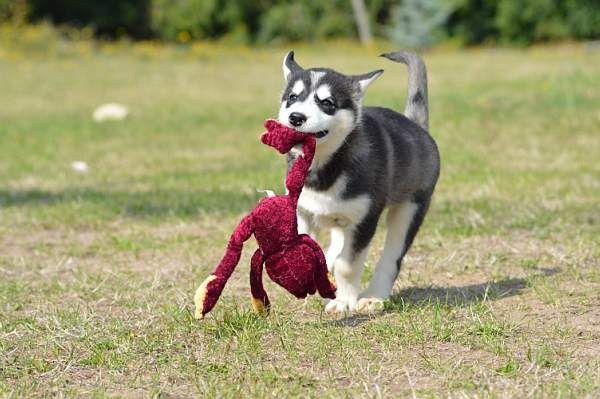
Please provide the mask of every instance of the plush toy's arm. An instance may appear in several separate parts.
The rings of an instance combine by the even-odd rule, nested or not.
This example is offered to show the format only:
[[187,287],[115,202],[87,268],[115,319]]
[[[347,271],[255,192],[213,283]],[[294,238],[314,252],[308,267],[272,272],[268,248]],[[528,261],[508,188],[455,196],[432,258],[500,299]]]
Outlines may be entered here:
[[250,283],[252,298],[251,297],[253,309],[258,313],[263,313],[268,312],[270,306],[270,302],[267,294],[263,286],[262,278],[264,258],[263,253],[259,247],[254,253],[251,259],[250,278]]
[[332,281],[329,279],[328,274],[326,260],[322,250],[314,240],[309,235],[302,235],[302,241],[311,247],[318,261],[315,270],[315,282],[317,290],[323,298],[335,299],[336,288]]
[[315,146],[315,139],[311,137],[307,137],[303,145],[303,155],[298,156],[288,173],[286,179],[286,187],[288,190],[290,197],[298,199],[303,186],[314,156]]
[[225,254],[213,273],[207,278],[204,281],[197,290],[194,297],[195,307],[196,307],[195,318],[200,319],[213,308],[222,292],[227,281],[233,272],[240,259],[244,242],[252,235],[253,231],[252,215],[247,215],[237,226],[230,238]]

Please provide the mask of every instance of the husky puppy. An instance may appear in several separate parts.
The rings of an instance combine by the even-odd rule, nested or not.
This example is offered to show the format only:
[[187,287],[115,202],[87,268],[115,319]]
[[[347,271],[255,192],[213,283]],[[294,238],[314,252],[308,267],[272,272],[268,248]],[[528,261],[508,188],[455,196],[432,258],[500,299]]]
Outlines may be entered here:
[[[403,114],[386,108],[362,106],[362,100],[368,86],[382,74],[383,69],[360,75],[345,75],[328,68],[303,69],[294,59],[294,52],[288,52],[283,61],[283,70],[286,86],[282,96],[278,119],[282,123],[303,132],[313,133],[317,138],[316,153],[299,202],[298,211],[299,231],[314,237],[319,230],[326,229],[330,231],[330,245],[326,253],[328,268],[333,273],[337,286],[337,298],[326,305],[326,312],[367,311],[382,309],[384,300],[390,296],[404,256],[411,244],[426,214],[440,172],[440,161],[436,144],[428,132],[428,101],[426,68],[420,57],[414,53],[403,51],[381,55],[391,60],[408,65],[408,98]],[[373,237],[380,217],[387,207],[387,233],[384,249],[367,289],[361,293],[360,288],[361,276],[369,244]],[[298,149],[288,153],[288,170],[298,153]]]

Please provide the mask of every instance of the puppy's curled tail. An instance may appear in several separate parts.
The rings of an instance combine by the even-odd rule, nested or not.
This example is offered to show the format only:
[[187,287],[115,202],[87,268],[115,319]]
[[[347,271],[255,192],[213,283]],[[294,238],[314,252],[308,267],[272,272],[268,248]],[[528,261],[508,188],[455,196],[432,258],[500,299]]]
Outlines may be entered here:
[[404,113],[406,117],[410,119],[428,132],[428,103],[427,74],[426,67],[420,56],[413,52],[409,51],[399,51],[381,54],[381,56],[396,62],[400,62],[406,64],[408,68],[408,96]]

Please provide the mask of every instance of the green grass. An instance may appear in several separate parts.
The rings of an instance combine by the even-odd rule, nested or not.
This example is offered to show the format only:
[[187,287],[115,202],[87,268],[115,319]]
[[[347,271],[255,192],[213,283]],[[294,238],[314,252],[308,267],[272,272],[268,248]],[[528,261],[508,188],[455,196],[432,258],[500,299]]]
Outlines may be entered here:
[[[218,262],[233,226],[261,195],[256,188],[282,189],[283,159],[257,141],[263,119],[275,114],[282,81],[280,66],[284,48],[252,49],[198,45],[188,48],[121,44],[96,46],[85,42],[50,46],[47,55],[37,46],[12,46],[0,40],[0,265],[0,396],[64,396],[347,397],[591,397],[600,395],[600,251],[597,244],[600,233],[600,91],[600,52],[581,45],[543,47],[527,50],[491,49],[456,51],[442,49],[425,54],[430,76],[431,128],[442,154],[442,173],[431,210],[405,264],[394,294],[379,316],[327,317],[318,298],[298,302],[270,282],[267,287],[275,304],[271,316],[264,318],[250,313],[247,273],[251,243],[215,310],[203,322],[194,321],[192,297],[196,287]],[[405,97],[406,70],[375,56],[388,45],[366,50],[343,42],[295,48],[301,65],[327,65],[354,74],[384,67],[385,75],[371,87],[365,103],[401,108]],[[129,104],[133,115],[124,122],[97,124],[90,119],[94,107],[109,100]],[[379,230],[367,263],[371,268],[382,248],[383,237]],[[91,172],[79,175],[69,167],[74,160],[87,161]]]

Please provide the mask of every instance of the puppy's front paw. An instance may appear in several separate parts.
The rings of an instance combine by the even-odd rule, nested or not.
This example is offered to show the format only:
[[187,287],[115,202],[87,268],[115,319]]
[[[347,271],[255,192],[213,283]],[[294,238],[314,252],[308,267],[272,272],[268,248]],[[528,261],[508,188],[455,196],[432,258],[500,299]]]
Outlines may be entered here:
[[359,299],[357,306],[357,310],[362,313],[376,313],[384,311],[384,300],[380,298],[372,297],[364,297]]
[[338,296],[337,298],[328,302],[325,308],[325,311],[332,314],[339,313],[351,312],[356,310],[356,298],[344,297]]

